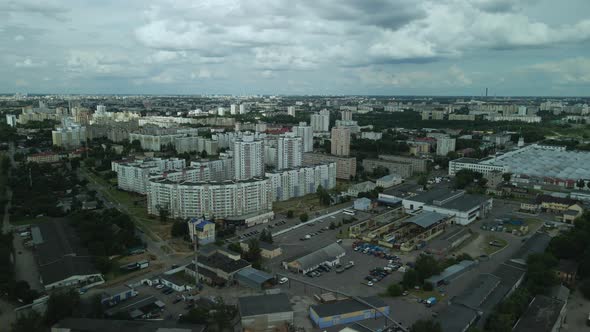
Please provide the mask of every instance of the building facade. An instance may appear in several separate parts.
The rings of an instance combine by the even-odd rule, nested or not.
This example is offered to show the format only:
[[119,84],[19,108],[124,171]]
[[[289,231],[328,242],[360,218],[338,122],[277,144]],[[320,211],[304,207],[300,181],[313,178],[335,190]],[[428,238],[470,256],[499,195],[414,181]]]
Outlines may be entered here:
[[349,128],[343,127],[333,127],[331,133],[331,154],[338,156],[348,156],[350,153],[350,140],[351,132]]
[[437,145],[436,154],[440,156],[446,156],[449,152],[454,151],[455,151],[456,143],[456,139],[454,138],[445,137],[443,138],[437,138]]
[[291,168],[298,167],[302,165],[303,146],[302,138],[291,133],[289,134],[281,135],[277,140],[277,156],[276,160],[277,166],[277,170],[281,170]]
[[333,189],[336,185],[336,163],[331,163],[300,167],[273,172],[267,172],[266,176],[269,182],[269,189],[273,200],[282,201],[297,197],[300,197],[311,193],[315,193],[320,185],[326,189]]
[[293,126],[292,131],[295,135],[302,138],[303,142],[303,152],[312,152],[313,150],[313,130],[311,126],[308,126],[306,122],[300,122],[298,126]]
[[265,166],[265,159],[263,141],[255,139],[254,136],[245,136],[238,140],[235,141],[233,150],[234,172],[234,178],[237,180],[246,180],[251,178],[264,176]]
[[314,165],[323,163],[327,163],[336,162],[336,178],[339,179],[349,180],[356,175],[356,158],[352,157],[341,157],[324,154],[314,153],[305,153],[303,157],[303,165]]

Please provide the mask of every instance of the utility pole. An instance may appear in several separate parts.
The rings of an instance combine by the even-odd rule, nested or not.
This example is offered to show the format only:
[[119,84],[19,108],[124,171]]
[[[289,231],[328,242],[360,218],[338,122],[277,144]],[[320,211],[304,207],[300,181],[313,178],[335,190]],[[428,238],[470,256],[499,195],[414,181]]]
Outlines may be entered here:
[[195,227],[193,229],[194,254],[195,274],[195,286],[198,291],[199,287],[199,283],[198,264],[198,240],[196,227],[191,223],[191,227]]

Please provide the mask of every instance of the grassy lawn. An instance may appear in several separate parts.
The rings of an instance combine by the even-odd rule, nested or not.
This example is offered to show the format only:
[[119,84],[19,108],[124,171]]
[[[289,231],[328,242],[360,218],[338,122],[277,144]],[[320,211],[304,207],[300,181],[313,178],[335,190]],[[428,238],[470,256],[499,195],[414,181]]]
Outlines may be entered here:
[[157,232],[154,230],[154,226],[160,225],[159,221],[151,218],[148,214],[144,197],[130,193],[120,191],[106,180],[103,179],[84,168],[81,168],[81,170],[89,180],[100,188],[101,193],[103,193],[105,197],[115,204],[118,204],[124,207],[124,211],[128,212],[136,223],[148,236],[154,240],[159,240],[156,235]]
[[425,300],[431,297],[435,297],[439,301],[444,297],[436,290],[431,291],[417,290],[411,289],[413,290],[409,290],[409,293],[414,296],[421,299]]
[[[499,238],[492,235],[487,235],[484,242],[482,245],[484,247],[482,248],[484,252],[488,255],[490,255],[502,249],[507,246],[507,241],[504,240]],[[498,245],[497,246],[493,246],[488,243],[493,242],[495,241]]]
[[19,217],[14,217],[10,218],[10,223],[15,226],[19,226],[32,224],[36,224],[51,220],[51,218],[43,216],[44,217],[23,217],[17,218]]
[[[273,203],[273,211],[276,213],[285,213],[289,210],[293,210],[296,216],[302,213],[308,213],[319,210],[323,208],[319,203],[319,199],[316,194],[308,194],[308,195],[301,197],[291,199],[286,201],[276,202]],[[309,218],[312,218],[311,214]]]

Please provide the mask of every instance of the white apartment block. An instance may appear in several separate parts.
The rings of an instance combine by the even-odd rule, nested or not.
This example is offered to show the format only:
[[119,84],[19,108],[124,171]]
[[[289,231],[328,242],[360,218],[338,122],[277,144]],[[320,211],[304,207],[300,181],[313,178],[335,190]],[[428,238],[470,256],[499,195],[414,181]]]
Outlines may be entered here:
[[247,112],[246,105],[244,104],[240,104],[239,107],[239,114],[246,114]]
[[311,115],[311,126],[314,132],[325,132],[329,131],[330,121],[330,112],[327,110],[323,110],[318,113],[314,114]]
[[446,156],[449,152],[454,151],[455,151],[456,144],[456,140],[455,138],[451,138],[445,137],[447,138],[438,138],[437,141],[437,145],[436,154],[442,156]]
[[130,133],[129,138],[130,142],[137,140],[140,142],[142,149],[150,151],[160,151],[164,146],[169,145],[174,146],[175,139],[187,136],[181,133],[159,134],[150,134],[134,133]]
[[6,117],[6,123],[11,127],[15,127],[17,123],[17,119],[16,115],[12,114],[7,114]]
[[234,166],[233,161],[230,157],[225,159],[213,160],[209,160],[193,161],[189,164],[191,168],[198,168],[207,169],[210,174],[208,178],[212,181],[224,181],[233,179],[234,175]]
[[60,127],[52,131],[52,142],[54,146],[70,148],[76,148],[82,146],[82,144],[86,142],[87,138],[86,127],[73,124],[70,124],[66,127]]
[[183,137],[175,138],[174,142],[174,146],[177,153],[194,152],[199,152],[205,151],[209,155],[218,155],[218,142],[213,140],[202,137],[196,136],[190,136],[188,137]]
[[382,133],[380,132],[361,132],[361,138],[363,139],[376,140],[380,140],[382,137]]
[[151,158],[145,158],[147,159],[113,161],[111,165],[111,170],[117,173],[118,187],[123,190],[144,194],[147,192],[147,182],[150,177],[160,174],[166,171],[185,169],[186,163],[184,159],[173,158],[169,159]]
[[298,126],[293,126],[292,128],[292,132],[297,136],[302,138],[303,142],[303,152],[312,152],[313,150],[313,130],[311,126],[308,126],[306,122],[300,122]]
[[319,185],[326,189],[333,189],[336,185],[336,163],[332,162],[331,163],[312,165],[290,169],[266,173],[269,183],[269,189],[273,200],[282,201],[316,192]]
[[257,214],[261,214],[271,210],[272,204],[270,193],[267,188],[268,184],[268,179],[253,179],[245,181],[201,182],[176,182],[161,178],[149,179],[149,187],[147,195],[148,214],[159,215],[161,209],[167,209],[172,218],[183,218],[202,217],[209,218],[213,217],[222,218]]
[[230,114],[232,115],[236,115],[238,111],[237,105],[235,104],[231,104],[230,107]]
[[240,139],[235,141],[233,150],[234,172],[234,179],[239,180],[246,180],[257,177],[263,177],[265,168],[264,153],[264,145],[262,140],[258,140],[253,136],[244,136]]
[[296,113],[296,109],[295,106],[288,106],[287,109],[287,114],[290,116],[295,117]]
[[486,117],[485,115],[485,120],[492,121],[492,122],[503,121],[508,121],[512,122],[515,121],[529,123],[540,123],[542,119],[540,116],[526,115],[528,116],[514,115],[487,115]]
[[253,133],[252,132],[236,131],[237,132],[217,133],[212,136],[212,140],[218,141],[218,148],[226,148],[233,149],[235,141],[240,139],[245,136],[252,136],[256,139],[263,139],[267,137],[266,133],[261,133],[257,132]]
[[350,110],[342,110],[341,113],[341,120],[346,121],[352,121],[352,111]]
[[303,145],[302,138],[296,136],[292,133],[281,135],[277,140],[277,156],[276,160],[277,164],[277,170],[298,167],[302,165],[303,151]]

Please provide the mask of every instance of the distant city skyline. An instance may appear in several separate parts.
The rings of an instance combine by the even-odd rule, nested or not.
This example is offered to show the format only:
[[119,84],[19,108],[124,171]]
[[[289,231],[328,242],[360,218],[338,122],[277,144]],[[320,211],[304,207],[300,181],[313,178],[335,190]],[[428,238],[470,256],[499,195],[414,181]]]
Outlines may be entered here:
[[213,94],[252,95],[350,95],[481,96],[489,88],[489,96],[588,96],[590,85],[590,24],[590,2],[583,0],[568,0],[562,3],[551,0],[471,0],[321,1],[299,1],[297,5],[285,0],[240,1],[236,0],[196,1],[151,0],[147,1],[60,1],[8,0],[0,9],[0,93],[81,94],[133,94],[190,95]]

